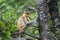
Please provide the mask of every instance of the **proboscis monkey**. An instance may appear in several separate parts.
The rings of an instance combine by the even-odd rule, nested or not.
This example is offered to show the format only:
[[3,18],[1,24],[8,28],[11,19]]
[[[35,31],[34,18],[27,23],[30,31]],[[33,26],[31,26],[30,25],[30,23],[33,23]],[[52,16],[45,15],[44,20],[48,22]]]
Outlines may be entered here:
[[21,17],[19,17],[17,24],[19,31],[21,32],[25,31],[23,30],[27,28],[25,27],[29,24],[30,20],[29,17],[30,13],[31,12],[27,11],[26,12],[25,11]]

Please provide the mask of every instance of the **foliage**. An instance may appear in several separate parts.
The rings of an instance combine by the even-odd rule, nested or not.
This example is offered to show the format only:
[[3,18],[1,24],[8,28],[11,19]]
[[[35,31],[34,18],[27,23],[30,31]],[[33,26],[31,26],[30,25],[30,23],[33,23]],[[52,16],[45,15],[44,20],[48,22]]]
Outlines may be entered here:
[[[9,39],[11,36],[11,32],[13,32],[18,29],[16,24],[18,19],[22,14],[25,10],[26,11],[27,8],[25,7],[28,5],[35,6],[35,0],[30,1],[32,0],[0,0],[0,29],[1,33],[0,31],[0,37],[2,37],[2,39],[0,40],[4,40],[6,37],[6,40],[10,40]],[[36,16],[33,17],[31,16],[36,13],[34,13],[33,11],[33,14],[29,17],[31,17],[33,18],[29,18],[32,19]],[[30,29],[26,29],[30,31],[32,30]],[[33,4],[33,2],[34,2],[34,3]],[[37,32],[37,31],[36,30],[36,32]],[[36,33],[35,32],[35,34],[36,34]]]

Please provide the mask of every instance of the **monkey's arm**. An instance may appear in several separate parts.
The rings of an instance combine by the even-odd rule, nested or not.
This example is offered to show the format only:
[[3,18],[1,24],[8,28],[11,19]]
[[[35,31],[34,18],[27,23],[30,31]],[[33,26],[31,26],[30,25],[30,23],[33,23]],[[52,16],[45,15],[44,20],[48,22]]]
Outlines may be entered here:
[[29,20],[30,21],[28,18],[24,18],[23,20],[25,24],[29,24]]
[[30,22],[31,21],[28,17],[28,21]]
[[30,21],[27,25],[28,27],[32,27],[38,25],[37,18],[38,18],[37,16],[34,20]]

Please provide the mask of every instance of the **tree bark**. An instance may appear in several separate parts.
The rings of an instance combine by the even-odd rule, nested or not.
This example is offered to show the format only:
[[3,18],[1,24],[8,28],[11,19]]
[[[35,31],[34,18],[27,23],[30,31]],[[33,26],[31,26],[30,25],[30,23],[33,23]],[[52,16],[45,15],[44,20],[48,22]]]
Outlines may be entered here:
[[42,40],[56,40],[54,39],[53,38],[53,37],[50,30],[48,23],[49,18],[48,14],[47,1],[48,0],[36,0],[36,6],[38,15],[38,19],[39,27],[38,25],[39,33],[41,35],[38,35],[42,37],[40,37],[41,39]]

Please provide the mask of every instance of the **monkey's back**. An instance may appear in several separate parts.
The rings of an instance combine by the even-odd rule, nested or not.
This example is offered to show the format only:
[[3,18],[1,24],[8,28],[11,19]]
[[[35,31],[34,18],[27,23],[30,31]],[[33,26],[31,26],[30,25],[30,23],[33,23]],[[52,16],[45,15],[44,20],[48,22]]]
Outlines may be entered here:
[[23,27],[25,27],[26,24],[24,23],[22,15],[18,20],[17,25],[19,30],[20,29]]

